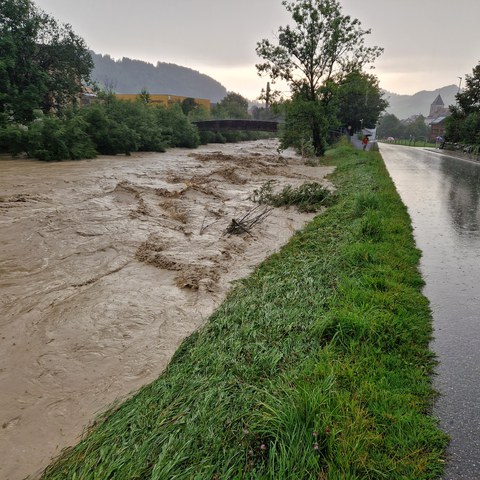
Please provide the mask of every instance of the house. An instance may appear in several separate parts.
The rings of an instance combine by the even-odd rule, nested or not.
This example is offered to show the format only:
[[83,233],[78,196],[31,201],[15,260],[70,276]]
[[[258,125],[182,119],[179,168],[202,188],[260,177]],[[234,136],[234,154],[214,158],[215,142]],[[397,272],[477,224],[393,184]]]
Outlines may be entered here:
[[450,115],[443,115],[433,120],[430,124],[431,129],[430,132],[430,140],[436,140],[438,136],[439,137],[444,137],[445,131],[445,121],[448,117]]

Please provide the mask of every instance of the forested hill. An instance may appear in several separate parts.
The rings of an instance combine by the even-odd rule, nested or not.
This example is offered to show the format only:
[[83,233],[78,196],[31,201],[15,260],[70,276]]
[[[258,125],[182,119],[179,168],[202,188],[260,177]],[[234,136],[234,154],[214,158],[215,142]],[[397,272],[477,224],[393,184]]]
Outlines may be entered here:
[[102,55],[91,52],[94,63],[92,75],[93,80],[99,84],[113,90],[117,93],[139,93],[143,88],[152,94],[167,94],[198,98],[206,98],[215,103],[224,98],[227,93],[226,88],[217,81],[208,76],[191,69],[173,64],[158,62],[156,66],[148,62],[126,58],[116,61],[108,55]]
[[401,95],[386,91],[384,91],[384,97],[389,103],[389,107],[386,109],[387,113],[393,114],[400,119],[406,119],[417,114],[421,114],[425,117],[429,115],[431,105],[440,93],[446,107],[455,104],[455,95],[458,91],[458,87],[452,84],[435,90],[429,91],[423,90],[418,92],[413,95]]

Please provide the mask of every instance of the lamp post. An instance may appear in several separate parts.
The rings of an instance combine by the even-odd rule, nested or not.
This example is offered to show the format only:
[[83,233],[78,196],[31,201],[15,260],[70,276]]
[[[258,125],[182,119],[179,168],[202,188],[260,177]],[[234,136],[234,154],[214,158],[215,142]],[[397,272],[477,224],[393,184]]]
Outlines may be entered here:
[[461,87],[462,77],[460,76],[456,78],[460,79],[459,80],[459,83],[458,90],[457,94],[459,94],[461,90]]

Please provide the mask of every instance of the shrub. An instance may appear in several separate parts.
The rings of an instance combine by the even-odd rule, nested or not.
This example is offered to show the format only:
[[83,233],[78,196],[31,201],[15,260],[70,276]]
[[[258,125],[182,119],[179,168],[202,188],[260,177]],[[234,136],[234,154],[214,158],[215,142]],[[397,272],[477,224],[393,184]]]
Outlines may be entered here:
[[159,127],[169,136],[165,138],[168,142],[168,146],[173,147],[196,148],[200,143],[200,137],[197,129],[188,119],[183,113],[181,107],[177,104],[169,108],[161,107],[156,107],[154,110],[156,122]]
[[28,130],[27,149],[27,153],[31,156],[40,160],[49,161],[56,161],[70,158],[69,151],[66,140],[66,135],[65,122],[54,116],[45,116],[44,118],[38,119],[31,123]]
[[75,160],[89,158],[95,158],[97,153],[93,142],[91,138],[87,133],[88,125],[84,118],[77,114],[67,119],[65,123],[65,140],[69,154],[70,159]]
[[16,156],[23,152],[27,151],[27,128],[21,125],[12,124],[14,125],[7,125],[0,129],[0,151],[7,152],[14,156]]
[[93,142],[98,153],[110,155],[115,155],[121,153],[129,154],[132,151],[136,151],[139,143],[139,137],[137,133],[124,124],[120,123],[111,117],[108,111],[109,105],[96,104],[81,111],[88,125],[87,132]]

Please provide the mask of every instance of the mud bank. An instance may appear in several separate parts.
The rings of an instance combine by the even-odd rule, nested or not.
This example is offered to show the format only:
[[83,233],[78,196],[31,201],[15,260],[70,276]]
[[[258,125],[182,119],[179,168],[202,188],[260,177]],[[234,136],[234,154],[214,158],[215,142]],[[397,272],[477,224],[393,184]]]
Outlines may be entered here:
[[126,397],[161,373],[182,340],[201,325],[224,298],[232,282],[249,274],[255,266],[281,246],[313,216],[276,208],[247,235],[227,235],[225,228],[252,208],[251,193],[271,179],[277,187],[324,180],[331,168],[307,166],[290,151],[278,156],[274,140],[221,146],[212,145],[193,150],[175,150],[162,154],[139,154],[128,157],[102,157],[96,160],[47,164],[35,161],[0,159],[0,284],[1,292],[0,309],[0,478],[11,480],[37,475],[63,448],[76,442],[87,424],[109,404]]

